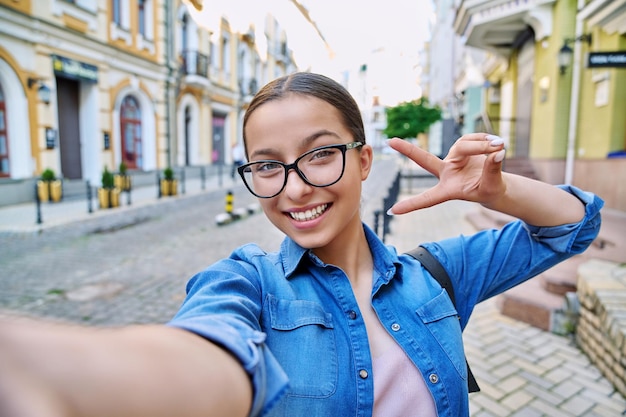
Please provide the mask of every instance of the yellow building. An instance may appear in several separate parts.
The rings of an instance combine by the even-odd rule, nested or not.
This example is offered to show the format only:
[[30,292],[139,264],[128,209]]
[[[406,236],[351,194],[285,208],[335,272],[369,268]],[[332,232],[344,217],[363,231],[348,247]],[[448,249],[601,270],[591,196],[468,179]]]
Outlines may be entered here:
[[239,140],[242,111],[258,88],[271,79],[296,69],[286,44],[286,36],[276,21],[269,16],[265,30],[268,46],[267,57],[261,58],[252,32],[235,33],[226,20],[219,17],[217,27],[205,27],[191,16],[202,4],[163,0],[26,0],[22,1],[0,0],[0,205],[33,200],[32,183],[45,169],[51,169],[68,184],[87,181],[98,187],[103,169],[115,172],[123,162],[136,181],[153,182],[153,175],[167,167],[180,168],[197,174],[199,169],[231,164],[231,147]]
[[455,30],[466,44],[490,52],[483,67],[486,83],[483,107],[487,116],[480,122],[510,141],[508,159],[528,160],[539,178],[550,183],[571,183],[594,192],[604,198],[608,207],[626,211],[626,116],[626,0],[608,1],[532,0],[522,1],[500,0],[462,1],[456,15]]

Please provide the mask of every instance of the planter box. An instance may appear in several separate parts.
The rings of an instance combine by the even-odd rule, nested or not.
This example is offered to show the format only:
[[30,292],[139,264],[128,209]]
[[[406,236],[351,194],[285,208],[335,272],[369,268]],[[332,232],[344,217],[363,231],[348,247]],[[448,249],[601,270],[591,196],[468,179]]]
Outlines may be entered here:
[[99,205],[101,209],[106,209],[111,208],[118,207],[120,202],[120,190],[116,188],[108,189],[102,188],[98,188],[98,195]]
[[114,182],[115,188],[117,188],[121,190],[122,191],[130,191],[132,186],[131,181],[131,177],[128,175],[115,174],[117,175],[114,175]]
[[38,197],[41,202],[59,202],[62,197],[62,184],[61,180],[47,181],[38,180],[37,183],[37,191]]
[[160,183],[161,195],[166,196],[173,196],[177,194],[177,180],[171,180],[161,179]]

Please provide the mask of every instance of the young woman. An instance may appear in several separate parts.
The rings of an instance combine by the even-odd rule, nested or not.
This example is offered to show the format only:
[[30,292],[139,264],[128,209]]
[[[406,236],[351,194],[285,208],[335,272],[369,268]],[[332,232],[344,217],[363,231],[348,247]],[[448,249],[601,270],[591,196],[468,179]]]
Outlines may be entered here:
[[391,139],[389,145],[440,178],[438,186],[394,205],[388,214],[402,214],[453,199],[473,201],[521,219],[500,229],[424,244],[450,274],[456,296],[456,309],[445,292],[417,260],[385,245],[360,219],[361,183],[368,177],[373,159],[372,148],[366,143],[359,107],[345,89],[327,77],[309,73],[296,73],[270,82],[255,96],[244,118],[244,140],[248,162],[237,169],[249,190],[258,198],[265,214],[286,236],[278,253],[267,253],[252,243],[236,249],[230,257],[211,266],[189,280],[186,299],[177,315],[165,326],[146,326],[101,330],[0,321],[0,409],[32,412],[6,415],[165,416],[245,416],[468,416],[467,372],[461,334],[475,305],[536,275],[559,262],[586,249],[599,232],[601,199],[571,186],[557,187],[500,171],[505,149],[501,138],[481,133],[461,136],[443,161],[403,140]]

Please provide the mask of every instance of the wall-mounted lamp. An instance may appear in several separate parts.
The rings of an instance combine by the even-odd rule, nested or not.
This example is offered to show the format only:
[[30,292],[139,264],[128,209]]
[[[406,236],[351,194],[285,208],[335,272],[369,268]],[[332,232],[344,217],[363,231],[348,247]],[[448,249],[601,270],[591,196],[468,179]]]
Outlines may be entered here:
[[573,50],[568,44],[581,41],[587,42],[590,46],[592,38],[591,34],[584,34],[580,36],[575,38],[569,38],[564,39],[564,44],[560,49],[558,55],[558,62],[561,74],[565,74],[566,70],[572,63]]
[[31,89],[35,85],[39,85],[38,92],[38,97],[44,104],[48,105],[51,100],[51,90],[47,85],[43,83],[42,79],[34,78],[29,77],[27,81],[28,88]]

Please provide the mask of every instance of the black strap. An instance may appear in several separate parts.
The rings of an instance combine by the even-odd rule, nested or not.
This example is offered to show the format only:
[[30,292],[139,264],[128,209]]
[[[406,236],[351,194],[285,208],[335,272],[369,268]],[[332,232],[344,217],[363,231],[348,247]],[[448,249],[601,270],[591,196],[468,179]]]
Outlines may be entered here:
[[[453,286],[448,274],[436,258],[424,248],[419,246],[414,249],[406,253],[419,261],[441,285],[446,291],[455,308],[456,308],[455,298]],[[481,391],[466,359],[467,370],[468,374],[468,389],[470,393]]]

